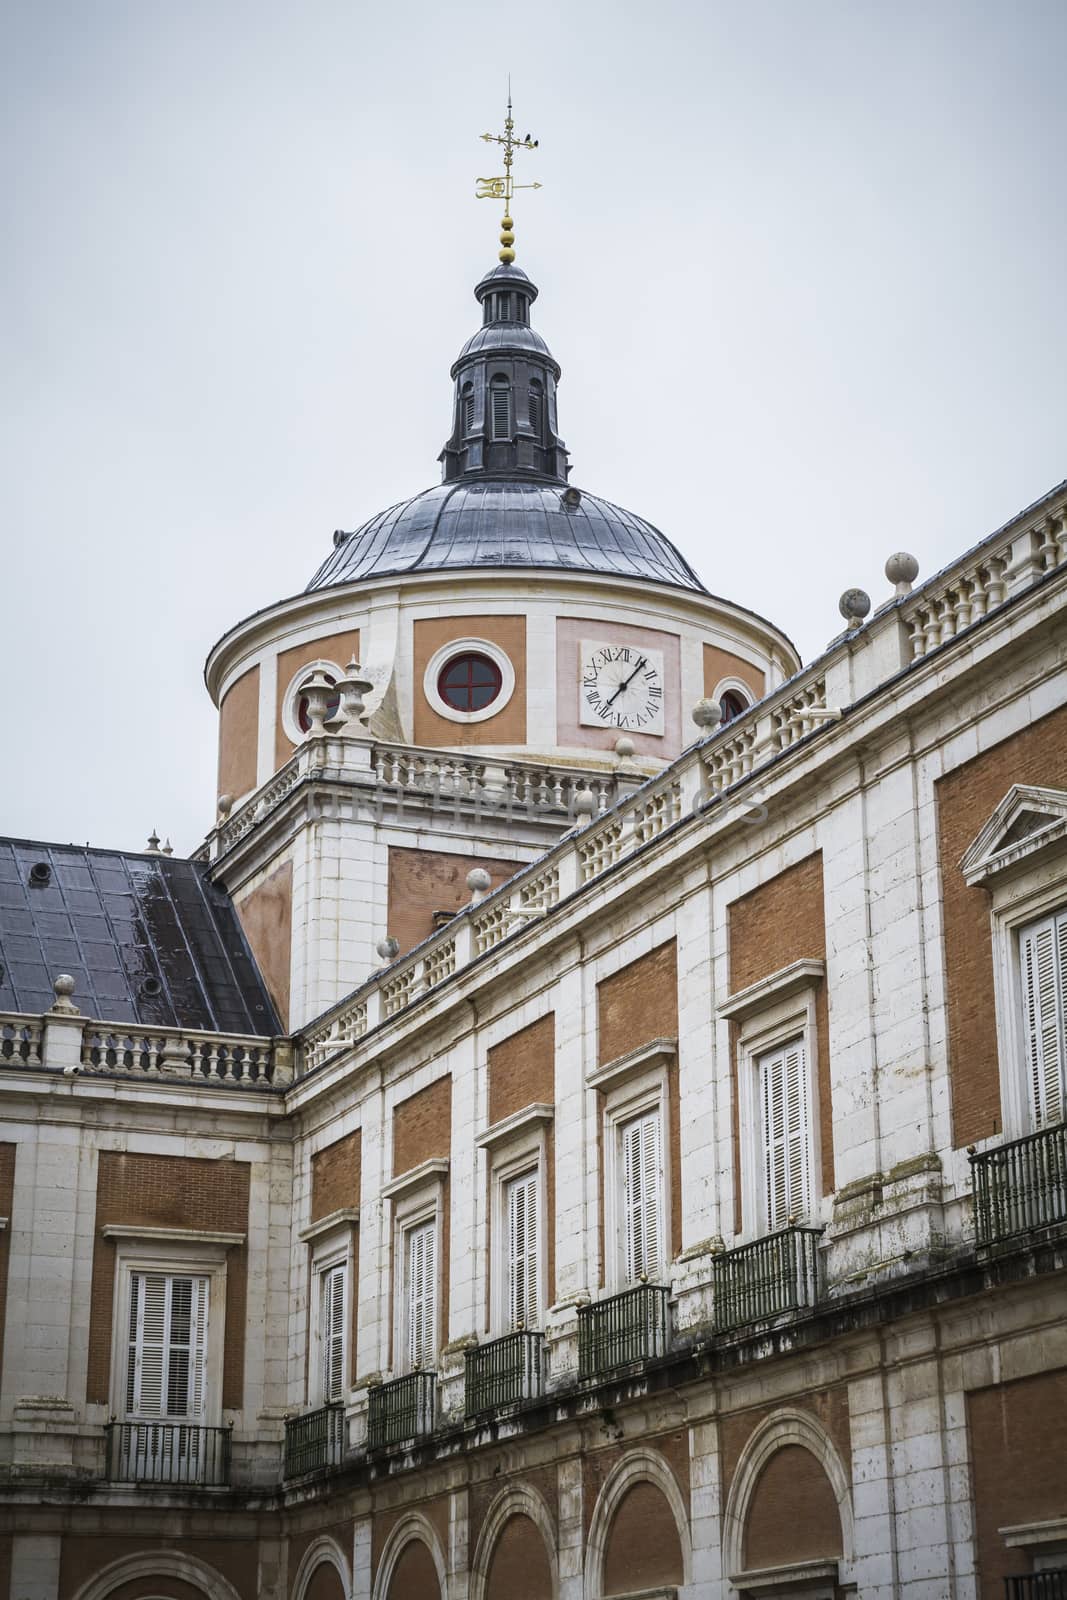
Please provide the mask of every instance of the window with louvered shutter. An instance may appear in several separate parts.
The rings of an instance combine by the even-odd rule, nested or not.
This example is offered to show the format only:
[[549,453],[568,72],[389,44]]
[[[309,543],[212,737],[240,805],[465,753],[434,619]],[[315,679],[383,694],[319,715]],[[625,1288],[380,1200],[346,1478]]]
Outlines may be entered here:
[[462,409],[463,415],[463,431],[465,436],[471,435],[475,430],[475,398],[473,392],[464,393]]
[[321,1374],[321,1395],[324,1403],[342,1400],[344,1392],[345,1349],[345,1308],[346,1268],[342,1262],[320,1274],[320,1298]]
[[436,1221],[431,1221],[407,1230],[406,1244],[408,1347],[407,1351],[409,1368],[432,1367],[436,1352],[436,1304]]
[[530,427],[535,436],[540,440],[543,430],[543,392],[539,384],[531,385],[528,398]]
[[538,1238],[538,1181],[536,1172],[529,1172],[507,1184],[506,1195],[508,1260],[507,1265],[507,1311],[510,1328],[524,1327],[537,1328],[540,1320]]
[[644,1278],[655,1281],[661,1273],[663,1261],[662,1220],[663,1165],[662,1158],[661,1114],[658,1108],[623,1124],[620,1129],[623,1161],[623,1219],[625,1234],[625,1263],[627,1280],[632,1283]]
[[126,1394],[126,1412],[130,1417],[198,1419],[204,1415],[206,1403],[206,1361],[208,1278],[137,1271],[131,1275]]
[[765,1221],[770,1230],[785,1227],[790,1219],[799,1220],[810,1210],[810,1128],[805,1045],[802,1038],[797,1038],[759,1058],[758,1065],[763,1141]]
[[492,425],[492,435],[494,440],[507,440],[510,436],[510,390],[506,385],[494,384],[491,389]]
[[1047,916],[1020,931],[1020,971],[1030,1112],[1035,1130],[1062,1121],[1067,1104],[1067,910]]

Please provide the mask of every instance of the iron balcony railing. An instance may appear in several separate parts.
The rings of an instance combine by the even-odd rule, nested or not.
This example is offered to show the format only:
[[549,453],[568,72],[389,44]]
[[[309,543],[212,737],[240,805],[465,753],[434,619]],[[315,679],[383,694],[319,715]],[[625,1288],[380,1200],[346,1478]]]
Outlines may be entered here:
[[331,1403],[301,1416],[285,1419],[284,1476],[287,1479],[340,1466],[345,1453],[346,1432],[344,1406],[340,1403]]
[[436,1373],[416,1371],[385,1384],[370,1387],[368,1394],[368,1447],[372,1449],[408,1440],[432,1432],[434,1426]]
[[106,1425],[107,1460],[107,1478],[114,1482],[169,1484],[211,1487],[228,1485],[230,1475],[232,1428],[199,1426],[185,1423],[133,1422],[112,1422]]
[[977,1244],[989,1244],[1067,1219],[1067,1124],[1062,1124],[971,1156]]
[[1067,1567],[1053,1570],[1005,1578],[1006,1600],[1067,1600]]
[[583,1379],[599,1376],[633,1363],[657,1357],[666,1353],[669,1334],[668,1289],[657,1285],[639,1284],[607,1299],[578,1308],[579,1377]]
[[812,1306],[819,1297],[818,1242],[822,1229],[791,1226],[739,1247],[713,1256],[713,1328],[717,1333]]
[[471,1417],[540,1395],[542,1386],[544,1337],[540,1332],[518,1330],[466,1352],[465,1397],[466,1416]]

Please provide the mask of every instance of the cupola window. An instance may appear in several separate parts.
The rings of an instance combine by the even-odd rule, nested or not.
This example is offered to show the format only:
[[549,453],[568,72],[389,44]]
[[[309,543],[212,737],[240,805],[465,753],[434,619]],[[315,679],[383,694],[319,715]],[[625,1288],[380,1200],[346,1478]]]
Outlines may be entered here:
[[440,698],[454,710],[467,713],[483,710],[494,702],[500,694],[503,681],[500,666],[487,656],[471,652],[456,656],[440,671],[437,688]]
[[530,428],[539,441],[543,435],[544,405],[544,398],[542,386],[539,381],[533,380],[530,386],[528,398]]
[[505,378],[493,378],[491,386],[492,437],[495,440],[506,440],[510,438],[511,431],[510,404],[510,389]]
[[503,292],[498,294],[497,299],[497,315],[499,320],[511,320],[512,313],[511,309],[512,301],[512,295],[508,292]]
[[463,389],[462,400],[462,425],[464,436],[470,436],[475,430],[475,398],[472,384],[466,384]]

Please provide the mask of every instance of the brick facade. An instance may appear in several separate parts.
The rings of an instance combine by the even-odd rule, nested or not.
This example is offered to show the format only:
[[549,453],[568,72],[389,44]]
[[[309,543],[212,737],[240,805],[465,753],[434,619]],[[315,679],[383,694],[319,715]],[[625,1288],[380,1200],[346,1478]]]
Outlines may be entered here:
[[842,1553],[842,1533],[836,1496],[822,1466],[806,1448],[786,1444],[769,1459],[757,1482],[749,1508],[744,1537],[744,1568],[750,1570],[789,1565],[805,1561],[835,1558]]
[[409,849],[390,846],[388,853],[388,881],[387,922],[389,934],[398,940],[401,953],[406,952],[431,935],[435,928],[434,913],[441,911],[452,913],[471,903],[471,892],[466,883],[467,874],[475,867],[488,871],[494,889],[514,875],[522,865],[517,861],[420,849]]
[[317,1222],[339,1210],[358,1207],[360,1203],[361,1175],[361,1130],[357,1130],[314,1153],[311,1158],[311,1197],[310,1222]]
[[[446,1075],[396,1105],[393,1115],[393,1175],[399,1176],[428,1160],[451,1158],[451,1112],[452,1078]],[[439,1342],[442,1346],[448,1339],[451,1221],[450,1216],[450,1179],[446,1174],[442,1188],[442,1214],[439,1253],[440,1269]],[[392,1270],[395,1286],[395,1261]]]
[[255,666],[238,678],[227,692],[220,705],[217,793],[237,800],[256,787],[258,752],[258,719],[260,684],[260,668]]
[[[416,619],[413,627],[414,744],[458,750],[470,745],[519,745],[525,742],[527,681],[526,660],[526,617],[518,615],[493,614],[489,615]],[[504,652],[514,668],[515,686],[510,700],[490,717],[475,723],[457,723],[439,714],[423,693],[423,680],[428,663],[437,650],[455,640],[467,638],[484,639]]]
[[13,1143],[1,1143],[0,1148],[0,1215],[8,1220],[6,1225],[0,1232],[0,1375],[2,1370],[7,1298],[7,1289],[15,1167],[18,1146]]
[[605,1549],[603,1592],[605,1596],[624,1595],[669,1585],[679,1585],[685,1580],[681,1545],[674,1515],[662,1491],[651,1482],[639,1482],[625,1493],[613,1517]]
[[989,893],[983,887],[968,887],[957,863],[1013,784],[1067,788],[1067,708],[1060,708],[948,773],[936,783],[939,851],[942,884],[946,990],[954,1144],[960,1148],[1001,1131],[1002,1119],[993,972]]
[[[488,1049],[488,1113],[490,1126],[532,1104],[555,1104],[555,1015],[551,1013]],[[555,1299],[555,1148],[554,1124],[546,1126],[544,1171],[546,1224],[547,1228],[545,1266],[547,1305]],[[487,1302],[491,1293],[490,1277],[497,1255],[492,1244],[492,1208],[488,1191],[492,1181],[491,1171],[487,1169],[487,1220],[490,1270],[487,1274],[486,1290]]]
[[[102,1234],[106,1223],[246,1233],[248,1228],[250,1166],[244,1162],[104,1152],[99,1156],[90,1310],[89,1351],[86,1397],[89,1402],[109,1404],[114,1310],[115,1245]],[[247,1245],[230,1249],[226,1265],[226,1311],[221,1402],[224,1409],[243,1407]]]
[[1002,1600],[1004,1577],[1033,1570],[1027,1550],[1008,1548],[999,1529],[1067,1516],[1067,1368],[968,1393],[965,1400],[973,1487],[980,1600]]
[[509,1518],[497,1539],[491,1559],[486,1587],[486,1600],[554,1600],[551,1569],[541,1532],[528,1517],[520,1514]]
[[292,896],[293,870],[291,862],[285,862],[237,903],[237,910],[244,932],[284,1030],[289,1024],[290,994],[292,962]]
[[290,683],[301,667],[315,660],[331,661],[343,670],[351,658],[359,659],[360,633],[357,628],[320,637],[280,652],[277,658],[277,675],[275,717],[275,768],[281,767],[289,758],[296,748],[286,733],[283,724],[283,707]]

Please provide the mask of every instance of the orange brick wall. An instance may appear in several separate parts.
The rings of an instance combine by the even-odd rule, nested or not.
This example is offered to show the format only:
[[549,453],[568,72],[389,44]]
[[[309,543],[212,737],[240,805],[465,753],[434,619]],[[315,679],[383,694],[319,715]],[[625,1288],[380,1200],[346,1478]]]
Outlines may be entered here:
[[[426,1088],[396,1105],[393,1116],[393,1175],[399,1176],[427,1160],[451,1157],[451,1075],[436,1080]],[[447,1340],[449,1292],[450,1214],[450,1183],[446,1175],[442,1195],[442,1237],[440,1241],[440,1284],[439,1339],[442,1346]]]
[[486,1593],[487,1600],[549,1600],[554,1596],[549,1560],[541,1532],[531,1519],[521,1514],[509,1518],[499,1536],[491,1558]]
[[265,879],[236,905],[242,927],[284,1029],[288,1027],[292,957],[292,862],[287,862]]
[[[141,1553],[165,1550],[187,1554],[198,1559],[227,1579],[243,1600],[257,1600],[258,1546],[244,1531],[218,1539],[178,1539],[168,1536],[123,1536],[115,1532],[121,1520],[117,1513],[105,1513],[103,1527],[98,1535],[67,1535],[63,1538],[57,1600],[69,1600],[91,1576],[117,1560]],[[158,1597],[162,1590],[180,1600],[203,1600],[202,1591],[172,1579],[157,1579],[124,1586],[114,1592],[117,1600],[139,1600],[143,1597]],[[131,1513],[127,1510],[124,1520],[129,1523]]]
[[749,1511],[744,1538],[744,1568],[750,1570],[836,1557],[842,1553],[842,1534],[836,1496],[822,1466],[807,1449],[794,1445],[781,1448],[770,1458],[759,1477]]
[[[244,1162],[101,1152],[99,1159],[90,1313],[89,1356],[86,1399],[90,1402],[109,1403],[114,1305],[115,1245],[103,1237],[103,1226],[109,1222],[248,1233],[250,1167]],[[223,1408],[241,1408],[243,1401],[247,1263],[247,1247],[243,1245],[229,1250],[226,1262],[226,1308],[222,1396]]]
[[296,748],[285,732],[283,724],[283,705],[291,682],[300,668],[315,660],[324,660],[336,663],[342,671],[352,657],[358,659],[360,635],[358,630],[351,630],[312,640],[279,653],[277,660],[277,679],[275,717],[275,767],[279,768],[287,761]]
[[[413,624],[414,743],[418,745],[459,749],[469,745],[520,745],[526,742],[526,617],[500,614],[474,617],[419,619]],[[506,705],[492,716],[476,723],[458,723],[440,715],[426,699],[423,687],[424,674],[429,661],[436,651],[452,641],[466,638],[484,639],[504,652],[512,663],[515,675],[515,690]]]
[[[812,1414],[830,1437],[843,1463],[847,1465],[851,1459],[851,1438],[847,1391],[843,1386],[826,1390],[790,1396],[789,1404]],[[720,1447],[722,1460],[724,1502],[744,1446],[755,1431],[776,1408],[767,1406],[724,1415],[720,1424]]]
[[434,851],[391,847],[388,853],[388,881],[387,924],[389,934],[397,939],[403,954],[434,932],[434,911],[456,912],[471,901],[471,892],[465,881],[472,868],[479,867],[489,872],[494,889],[514,875],[524,863],[502,859],[466,856]]
[[307,1586],[304,1591],[305,1600],[346,1600],[344,1587],[333,1563],[321,1562],[315,1569]]
[[361,1131],[357,1130],[311,1155],[311,1223],[316,1222],[338,1210],[358,1207],[360,1203],[361,1159]]
[[[613,1444],[599,1450],[589,1450],[582,1458],[583,1486],[583,1516],[586,1535],[588,1535],[595,1506],[604,1483],[628,1449],[629,1445]],[[689,1431],[680,1427],[668,1433],[644,1438],[642,1442],[665,1458],[677,1483],[683,1502],[688,1504],[690,1493]]]
[[606,1596],[623,1595],[664,1585],[678,1585],[684,1582],[684,1567],[677,1525],[671,1508],[661,1490],[650,1482],[638,1482],[625,1494],[617,1509],[609,1530],[605,1552],[603,1592]]
[[[1,1143],[0,1148],[0,1215],[8,1219],[7,1225],[0,1233],[0,1372],[2,1372],[3,1348],[7,1294],[8,1269],[12,1221],[13,1187],[17,1146],[13,1143]],[[0,1586],[0,1596],[6,1591]]]
[[1002,1600],[1005,1575],[1028,1573],[1031,1569],[1026,1550],[1008,1550],[998,1530],[1003,1527],[1048,1520],[1067,1514],[1067,1368],[967,1394],[966,1405],[976,1524],[977,1560],[981,1600]]
[[[496,1462],[487,1461],[485,1474],[470,1483],[469,1498],[469,1548],[474,1551],[488,1510],[506,1481],[503,1474],[509,1469],[510,1457],[500,1456]],[[556,1466],[534,1466],[526,1465],[518,1476],[507,1481],[528,1485],[539,1493],[554,1521],[558,1516],[558,1477]]]
[[[373,1576],[376,1580],[383,1550],[396,1523],[412,1508],[416,1509],[428,1519],[436,1534],[442,1550],[448,1550],[449,1528],[449,1508],[447,1500],[433,1499],[407,1502],[393,1509],[378,1512],[373,1516],[371,1546]],[[395,1574],[391,1592],[392,1600],[407,1600],[406,1593],[398,1589]]]
[[217,795],[227,794],[235,801],[256,787],[257,775],[260,672],[258,665],[241,675],[227,692],[220,704],[218,778]]
[[704,695],[709,698],[723,678],[738,679],[749,687],[755,700],[759,700],[765,692],[765,675],[761,670],[739,656],[713,645],[705,643],[703,649]]
[[[813,854],[729,905],[728,910],[729,978],[731,994],[737,992],[799,959],[826,959],[826,943],[821,852]],[[833,1120],[830,1082],[828,1004],[825,983],[820,983],[816,997],[817,1091],[823,1193],[832,1193],[834,1186]],[[742,1227],[741,1204],[737,1026],[731,1029],[734,1085],[733,1106],[735,1185],[735,1229]]]
[[955,1146],[961,1147],[1001,1131],[1002,1121],[994,996],[989,894],[983,887],[968,888],[957,864],[1012,784],[1067,788],[1067,708],[1061,708],[942,777],[936,785],[939,844],[942,882],[949,1059]]
[[[678,1016],[676,945],[672,939],[620,970],[597,985],[598,1027],[598,1064],[604,1065],[659,1037],[677,1038]],[[669,1120],[671,1249],[675,1254],[681,1249],[680,1116],[677,1064],[671,1061],[667,1069],[669,1108]],[[602,1189],[599,1225],[602,1286],[605,1280],[604,1216],[607,1199]],[[602,1144],[602,1118],[598,1123],[602,1185],[606,1178]]]

